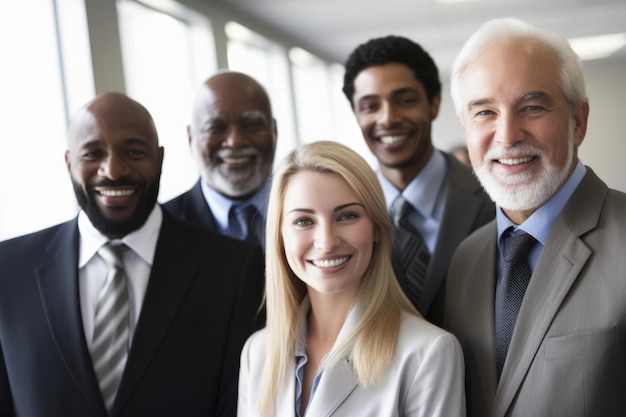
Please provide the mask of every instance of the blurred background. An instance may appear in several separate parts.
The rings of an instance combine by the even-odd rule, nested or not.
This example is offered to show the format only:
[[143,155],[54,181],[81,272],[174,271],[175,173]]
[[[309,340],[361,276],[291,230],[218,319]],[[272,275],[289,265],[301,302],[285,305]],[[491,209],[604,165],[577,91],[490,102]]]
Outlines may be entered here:
[[498,17],[516,17],[568,37],[583,61],[591,107],[589,128],[579,156],[612,187],[626,192],[626,138],[626,110],[626,0],[178,0],[26,0],[5,2],[0,7],[0,119],[3,129],[0,139],[0,241],[72,218],[78,212],[64,160],[67,121],[79,107],[101,92],[121,91],[145,105],[155,118],[160,139],[166,151],[159,201],[164,201],[188,189],[198,178],[190,156],[186,133],[192,94],[199,84],[218,69],[228,68],[248,73],[259,80],[269,92],[278,126],[277,161],[296,145],[320,139],[338,140],[355,148],[376,168],[342,92],[343,63],[352,49],[371,38],[391,34],[405,36],[421,44],[432,55],[440,69],[443,86],[442,108],[433,130],[435,146],[446,151],[464,142],[449,94],[449,69],[463,42],[486,20]]

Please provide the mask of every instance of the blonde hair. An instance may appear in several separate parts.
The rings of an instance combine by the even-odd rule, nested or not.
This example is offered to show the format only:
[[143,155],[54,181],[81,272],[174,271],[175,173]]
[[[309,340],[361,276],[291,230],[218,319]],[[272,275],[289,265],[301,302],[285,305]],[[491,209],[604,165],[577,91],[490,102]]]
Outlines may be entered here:
[[288,182],[298,172],[304,170],[336,174],[345,180],[363,204],[374,225],[377,240],[374,246],[371,260],[362,280],[360,295],[364,309],[363,315],[353,331],[339,346],[335,346],[320,367],[321,369],[349,354],[351,365],[360,385],[367,386],[373,384],[381,376],[392,357],[397,342],[401,311],[407,311],[419,315],[402,291],[395,277],[391,263],[392,225],[385,203],[383,193],[375,173],[363,158],[351,149],[337,142],[319,141],[298,147],[284,159],[274,175],[269,200],[266,228],[266,295],[267,317],[267,355],[261,383],[260,408],[261,415],[267,415],[275,405],[278,388],[284,378],[294,378],[294,353],[297,330],[299,326],[299,308],[307,292],[306,286],[291,270],[287,263],[281,231],[283,201]]

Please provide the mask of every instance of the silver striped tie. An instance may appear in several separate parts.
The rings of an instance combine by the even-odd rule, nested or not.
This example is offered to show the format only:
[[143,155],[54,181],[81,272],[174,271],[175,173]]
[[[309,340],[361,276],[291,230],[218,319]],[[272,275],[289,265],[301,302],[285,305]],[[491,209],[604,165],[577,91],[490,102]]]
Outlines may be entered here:
[[105,261],[109,269],[106,282],[98,297],[94,322],[94,329],[91,352],[94,368],[106,407],[110,411],[113,404],[125,365],[128,351],[129,317],[128,291],[123,267],[122,254],[127,246],[106,244],[98,252]]

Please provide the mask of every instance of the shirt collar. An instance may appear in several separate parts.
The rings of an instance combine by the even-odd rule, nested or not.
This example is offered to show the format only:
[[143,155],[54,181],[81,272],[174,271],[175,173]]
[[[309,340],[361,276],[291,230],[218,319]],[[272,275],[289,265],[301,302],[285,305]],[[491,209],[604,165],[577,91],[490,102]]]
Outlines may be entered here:
[[532,236],[543,245],[544,245],[554,223],[562,211],[564,207],[582,180],[586,173],[586,169],[579,159],[572,174],[556,194],[539,207],[528,219],[518,226],[516,225],[503,213],[501,208],[497,206],[496,214],[498,234],[498,244],[500,248],[502,244],[502,236],[507,229],[512,226],[516,229],[519,228]]
[[[142,227],[118,240],[125,244],[144,260],[147,264],[152,265],[159,233],[162,222],[162,213],[160,205],[156,204]],[[79,268],[85,266],[103,245],[107,243],[110,239],[104,235],[93,226],[85,212],[81,210],[78,216],[78,227],[80,235],[79,258]]]
[[267,179],[263,184],[248,200],[235,200],[227,197],[219,193],[212,188],[203,180],[200,181],[203,195],[219,227],[223,230],[228,228],[229,213],[232,206],[239,205],[253,205],[265,221],[265,216],[271,180]]
[[434,213],[438,197],[446,180],[447,172],[446,162],[443,156],[438,150],[434,150],[432,156],[420,172],[408,185],[401,193],[379,170],[377,174],[381,184],[389,212],[396,198],[401,195],[418,211],[426,218],[434,217]]

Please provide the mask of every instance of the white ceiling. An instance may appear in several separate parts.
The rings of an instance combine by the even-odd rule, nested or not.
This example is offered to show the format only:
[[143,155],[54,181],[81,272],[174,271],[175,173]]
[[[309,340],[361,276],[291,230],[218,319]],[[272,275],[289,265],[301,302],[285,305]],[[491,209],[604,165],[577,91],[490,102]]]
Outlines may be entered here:
[[[448,73],[452,62],[465,40],[486,20],[499,17],[517,17],[545,29],[563,34],[569,38],[622,32],[626,32],[626,0],[475,0],[452,3],[445,3],[434,0],[209,0],[255,20],[286,35],[311,52],[336,62],[343,63],[351,51],[360,44],[369,39],[390,34],[405,36],[419,43],[433,56],[443,75]],[[613,57],[626,57],[626,48],[622,48]]]

